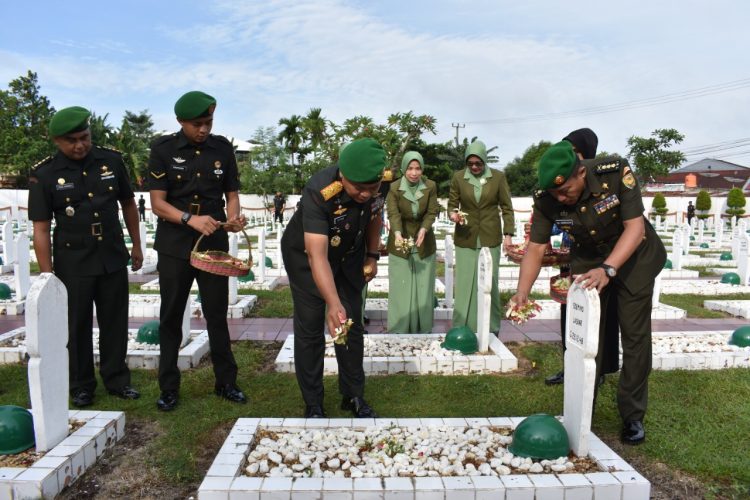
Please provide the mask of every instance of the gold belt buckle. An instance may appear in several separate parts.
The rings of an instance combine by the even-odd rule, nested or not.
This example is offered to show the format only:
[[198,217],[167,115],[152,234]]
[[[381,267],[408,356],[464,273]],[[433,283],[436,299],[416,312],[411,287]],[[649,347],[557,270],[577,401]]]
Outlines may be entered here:
[[201,205],[198,203],[191,203],[189,206],[189,212],[193,215],[199,215]]
[[101,236],[102,234],[102,227],[101,223],[92,223],[91,226],[92,235],[95,236]]

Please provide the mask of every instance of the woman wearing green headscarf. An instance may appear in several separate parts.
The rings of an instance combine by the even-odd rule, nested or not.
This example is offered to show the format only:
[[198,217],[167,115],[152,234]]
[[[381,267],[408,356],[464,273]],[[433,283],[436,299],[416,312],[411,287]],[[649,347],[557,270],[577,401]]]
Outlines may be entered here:
[[[424,160],[419,152],[410,151],[404,154],[401,165],[402,177],[392,184],[386,199],[386,204],[390,228],[388,241],[389,261],[389,286],[388,331],[402,333],[428,333],[432,331],[434,307],[435,261],[436,243],[432,226],[439,210],[436,184],[423,176]],[[410,240],[414,243],[410,249],[408,244]]]
[[464,155],[466,167],[455,173],[452,179],[449,193],[448,210],[451,220],[455,223],[454,238],[456,250],[456,263],[453,326],[467,326],[477,333],[477,269],[479,254],[482,247],[488,247],[493,259],[493,273],[491,299],[490,332],[498,332],[500,327],[501,311],[498,284],[498,265],[501,240],[506,251],[512,243],[511,238],[515,230],[513,207],[507,180],[502,172],[487,167],[487,153],[485,143],[476,140],[468,146]]

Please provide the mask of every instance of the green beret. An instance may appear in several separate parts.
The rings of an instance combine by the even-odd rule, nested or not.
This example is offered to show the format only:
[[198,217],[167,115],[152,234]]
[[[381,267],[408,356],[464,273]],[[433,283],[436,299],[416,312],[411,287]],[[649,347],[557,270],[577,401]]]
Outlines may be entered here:
[[64,135],[69,133],[78,132],[87,129],[89,125],[89,120],[91,113],[85,108],[77,106],[73,106],[61,110],[55,113],[51,119],[49,125],[49,130],[50,136],[55,137]]
[[565,183],[574,171],[574,167],[580,162],[574,151],[573,146],[570,142],[564,140],[551,146],[542,156],[539,161],[538,173],[539,185],[541,189],[553,189],[558,187]]
[[191,91],[180,97],[175,104],[174,109],[176,117],[182,120],[189,120],[208,115],[210,106],[217,104],[215,98],[201,91]]
[[381,180],[386,164],[386,157],[385,152],[381,145],[376,141],[370,138],[366,138],[353,141],[346,146],[341,153],[339,160],[339,168],[344,177],[349,181],[361,183],[373,183]]
[[464,155],[464,161],[468,160],[469,156],[473,155],[479,157],[486,166],[487,162],[487,152],[486,145],[481,141],[478,140],[471,143],[467,148]]
[[419,163],[421,168],[424,169],[424,161],[422,156],[419,152],[413,151],[409,151],[405,153],[401,163],[401,172],[403,175],[406,171],[410,162],[416,159]]

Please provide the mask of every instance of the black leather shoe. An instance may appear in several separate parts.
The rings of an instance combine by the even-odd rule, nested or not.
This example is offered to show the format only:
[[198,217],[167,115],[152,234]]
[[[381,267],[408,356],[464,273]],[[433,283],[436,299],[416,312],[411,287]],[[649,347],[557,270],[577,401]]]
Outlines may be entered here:
[[163,391],[156,403],[158,409],[162,411],[170,411],[174,409],[177,405],[178,401],[178,395],[177,391]]
[[375,411],[371,408],[363,398],[357,397],[350,398],[348,397],[344,397],[341,404],[341,410],[350,410],[356,418],[379,418]]
[[365,315],[363,317],[363,322],[365,325],[369,325],[370,321],[369,317]]
[[236,385],[232,384],[227,384],[223,386],[215,386],[215,393],[219,396],[229,401],[236,403],[244,404],[248,401],[246,397],[240,389]]
[[556,374],[549,377],[545,378],[545,384],[548,385],[556,385],[563,384],[564,382],[564,371],[561,371]]
[[641,420],[631,420],[624,423],[621,437],[622,443],[630,445],[637,445],[645,441],[645,429]]
[[81,389],[74,392],[72,398],[72,402],[74,406],[79,407],[84,407],[92,405],[94,400],[94,394],[85,389]]
[[108,390],[108,394],[114,395],[122,399],[127,399],[132,400],[139,399],[140,394],[137,390],[130,386],[126,385],[119,389],[113,390]]
[[317,405],[307,405],[305,411],[304,418],[327,418],[327,415],[321,406]]

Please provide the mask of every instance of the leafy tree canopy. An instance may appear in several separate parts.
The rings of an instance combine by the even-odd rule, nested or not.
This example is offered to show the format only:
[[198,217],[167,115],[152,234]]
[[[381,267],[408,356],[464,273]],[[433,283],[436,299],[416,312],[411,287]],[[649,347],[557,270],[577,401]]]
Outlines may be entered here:
[[538,176],[537,172],[539,159],[553,143],[546,141],[540,141],[539,143],[530,145],[521,157],[516,157],[506,165],[504,172],[513,196],[531,196],[536,188],[538,183]]
[[683,141],[684,135],[673,129],[657,129],[647,138],[632,136],[628,139],[628,146],[629,150],[627,157],[635,169],[636,174],[641,182],[651,182],[656,178],[668,175],[669,171],[678,168],[685,158],[682,152],[669,149]]

